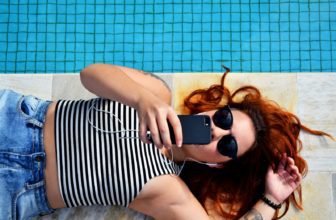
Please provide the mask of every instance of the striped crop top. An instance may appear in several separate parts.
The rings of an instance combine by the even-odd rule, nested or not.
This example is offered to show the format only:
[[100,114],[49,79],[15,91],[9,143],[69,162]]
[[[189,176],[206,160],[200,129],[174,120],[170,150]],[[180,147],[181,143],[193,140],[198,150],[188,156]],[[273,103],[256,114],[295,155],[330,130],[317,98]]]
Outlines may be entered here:
[[132,108],[123,104],[113,101],[98,98],[90,100],[69,101],[63,100],[57,102],[55,117],[55,137],[57,161],[58,177],[61,195],[65,203],[68,207],[95,205],[117,205],[128,206],[131,201],[138,195],[144,185],[151,179],[159,175],[172,174],[178,174],[179,166],[165,157],[153,144],[145,144],[138,138],[138,121],[137,112]]

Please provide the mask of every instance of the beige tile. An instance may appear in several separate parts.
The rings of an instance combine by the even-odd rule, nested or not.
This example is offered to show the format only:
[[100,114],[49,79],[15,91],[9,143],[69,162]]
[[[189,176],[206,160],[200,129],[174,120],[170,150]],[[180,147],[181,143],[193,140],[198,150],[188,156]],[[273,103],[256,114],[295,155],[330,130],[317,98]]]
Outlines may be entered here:
[[9,89],[14,90],[20,93],[28,95],[32,95],[36,96],[40,98],[49,100],[51,99],[52,79],[53,75],[51,74],[0,74],[0,89]]
[[331,182],[332,178],[332,174],[327,172],[309,172],[303,182],[303,203],[304,211],[296,211],[292,206],[288,212],[288,216],[286,215],[285,219],[292,220],[312,220],[319,219],[328,220],[332,220],[336,219],[335,212],[335,208],[333,207],[332,188]]
[[[116,210],[109,208],[107,213],[106,211],[105,219],[113,219],[130,220],[152,220],[152,218],[144,215],[141,213],[122,207],[117,207],[117,210]],[[118,212],[115,212],[116,211]]]
[[53,78],[52,89],[52,98],[53,100],[62,99],[88,99],[92,98],[96,96],[84,88],[80,80],[79,74],[55,74]]
[[332,176],[332,184],[333,198],[333,202],[332,204],[334,208],[334,214],[336,218],[336,173],[333,173]]
[[336,172],[336,149],[331,149],[329,148],[325,149],[321,149],[325,146],[323,145],[319,145],[320,149],[312,149],[306,148],[310,146],[309,145],[305,143],[303,143],[304,149],[302,153],[303,158],[307,161],[308,165],[310,171],[329,172]]
[[[336,106],[336,89],[334,85],[336,84],[336,74],[306,73],[304,74],[298,74],[298,113],[302,122],[309,127],[327,132],[336,137],[336,114],[332,113]],[[302,154],[308,163],[310,170],[324,172],[336,172],[336,142],[326,138],[313,136],[306,133],[302,133],[301,138],[304,146]]]
[[[298,74],[298,113],[303,123],[307,125],[312,128],[325,131],[336,137],[336,114],[333,112],[336,108],[336,74],[312,73],[306,73],[304,74]],[[311,144],[308,146],[312,148],[321,146],[318,139],[314,139],[306,135],[304,137],[306,142]],[[334,144],[332,148],[336,147]]]

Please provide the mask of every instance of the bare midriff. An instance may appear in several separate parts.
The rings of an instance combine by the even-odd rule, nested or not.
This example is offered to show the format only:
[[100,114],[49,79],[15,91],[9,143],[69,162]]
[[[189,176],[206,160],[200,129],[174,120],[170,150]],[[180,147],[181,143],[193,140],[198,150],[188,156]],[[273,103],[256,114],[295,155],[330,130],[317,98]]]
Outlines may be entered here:
[[48,200],[50,206],[55,209],[60,208],[66,207],[66,206],[61,196],[58,179],[56,153],[55,143],[54,122],[56,103],[54,102],[49,105],[47,112],[45,123],[43,131],[44,137],[44,144],[46,155],[45,181],[46,187],[47,200]]

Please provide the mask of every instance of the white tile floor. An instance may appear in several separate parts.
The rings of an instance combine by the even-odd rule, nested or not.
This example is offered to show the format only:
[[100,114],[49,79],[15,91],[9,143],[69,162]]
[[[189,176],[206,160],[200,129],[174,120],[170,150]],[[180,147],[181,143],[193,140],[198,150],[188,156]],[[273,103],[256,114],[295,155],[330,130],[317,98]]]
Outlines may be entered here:
[[[303,123],[313,128],[323,130],[336,137],[336,114],[333,112],[336,108],[336,73],[297,73],[247,74],[238,74],[232,73],[228,78],[229,87],[234,88],[243,84],[252,84],[260,88],[267,97],[276,101],[284,107],[298,114]],[[336,142],[303,134],[302,137],[304,148],[302,152],[309,165],[309,172],[303,182],[303,189],[304,211],[297,212],[292,207],[285,219],[292,219],[313,220],[317,219],[332,220],[336,218]],[[27,94],[35,95],[42,98],[55,100],[61,98],[65,99],[80,98],[84,99],[94,97],[81,86],[78,74],[24,74],[18,75],[0,74],[0,89],[9,88]],[[117,219],[145,219],[142,215],[117,207],[93,207],[89,208],[65,209],[59,211],[42,219],[93,219]],[[174,103],[175,109],[180,110],[181,96],[195,87],[213,82],[217,82],[220,76],[219,74],[160,74],[170,87],[175,89]]]

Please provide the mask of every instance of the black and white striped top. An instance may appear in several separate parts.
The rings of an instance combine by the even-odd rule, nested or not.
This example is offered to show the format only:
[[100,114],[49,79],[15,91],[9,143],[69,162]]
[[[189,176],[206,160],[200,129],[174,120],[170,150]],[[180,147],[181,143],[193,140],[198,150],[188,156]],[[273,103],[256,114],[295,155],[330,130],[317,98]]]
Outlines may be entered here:
[[62,100],[57,102],[55,118],[55,136],[57,160],[58,176],[61,194],[67,206],[70,207],[99,204],[100,205],[117,205],[128,206],[131,201],[137,196],[144,185],[151,179],[157,176],[167,174],[177,174],[179,169],[178,165],[168,159],[152,144],[145,144],[141,142],[139,138],[122,138],[125,137],[138,137],[138,121],[137,112],[133,108],[117,102],[98,98],[90,100],[68,101]]

